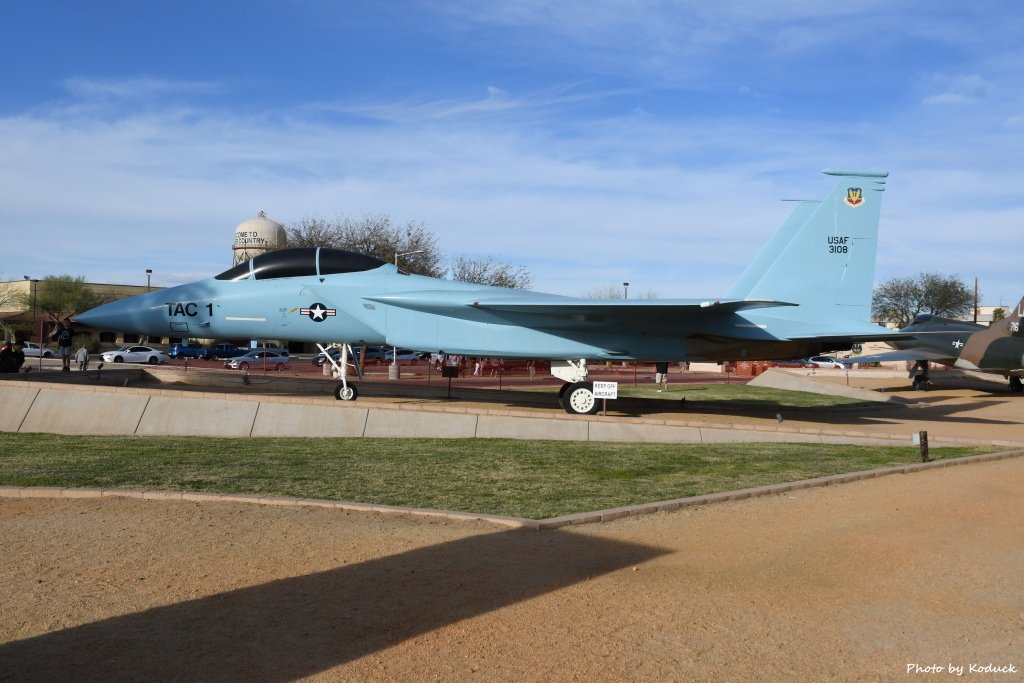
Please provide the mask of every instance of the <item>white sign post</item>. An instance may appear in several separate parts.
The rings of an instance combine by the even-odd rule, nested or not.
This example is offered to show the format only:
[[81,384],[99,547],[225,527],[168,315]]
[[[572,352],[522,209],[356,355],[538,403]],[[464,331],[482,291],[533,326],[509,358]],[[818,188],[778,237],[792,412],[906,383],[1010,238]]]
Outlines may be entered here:
[[607,407],[607,399],[617,399],[617,382],[599,381],[593,382],[593,391],[595,399],[599,398],[603,400],[603,414],[606,415]]

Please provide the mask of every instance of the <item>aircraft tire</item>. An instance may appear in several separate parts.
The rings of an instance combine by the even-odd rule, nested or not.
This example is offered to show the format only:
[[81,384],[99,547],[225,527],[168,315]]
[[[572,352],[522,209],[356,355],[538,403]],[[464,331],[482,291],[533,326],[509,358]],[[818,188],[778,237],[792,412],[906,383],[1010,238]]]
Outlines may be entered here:
[[356,386],[352,384],[348,384],[347,387],[343,384],[338,384],[335,389],[335,396],[337,400],[350,401],[355,401],[358,396],[358,391]]
[[570,387],[571,383],[565,382],[559,389],[558,394],[559,398],[560,403],[567,389]]
[[577,382],[569,385],[562,398],[562,405],[568,414],[577,414],[581,415],[588,414],[596,414],[599,410],[599,404],[595,397],[593,391],[593,384],[589,382]]
[[1011,393],[1020,393],[1024,392],[1024,382],[1020,377],[1014,376],[1009,379],[1009,388]]

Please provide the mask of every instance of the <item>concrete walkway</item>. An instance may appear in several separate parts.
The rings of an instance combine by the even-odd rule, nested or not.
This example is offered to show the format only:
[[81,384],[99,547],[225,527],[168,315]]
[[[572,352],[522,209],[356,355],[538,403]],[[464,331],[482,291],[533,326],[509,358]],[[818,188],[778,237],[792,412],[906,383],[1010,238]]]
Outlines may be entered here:
[[[20,380],[0,380],[0,400],[6,409],[0,416],[0,431],[72,434],[252,437],[349,437],[506,438],[590,441],[686,443],[743,442],[840,443],[875,445],[910,445],[912,433],[930,428],[932,446],[983,444],[1011,448],[1024,447],[1024,429],[994,430],[986,434],[964,428],[943,430],[943,423],[905,428],[884,412],[853,413],[834,411],[803,415],[800,420],[703,415],[679,411],[634,417],[569,415],[557,409],[517,408],[479,402],[451,403],[439,400],[390,400],[366,398],[350,403],[313,395],[294,396],[163,388],[159,385],[121,386],[90,384],[31,382]],[[928,418],[924,412],[907,413],[904,407],[898,415]],[[482,395],[499,396],[500,392],[480,391]]]

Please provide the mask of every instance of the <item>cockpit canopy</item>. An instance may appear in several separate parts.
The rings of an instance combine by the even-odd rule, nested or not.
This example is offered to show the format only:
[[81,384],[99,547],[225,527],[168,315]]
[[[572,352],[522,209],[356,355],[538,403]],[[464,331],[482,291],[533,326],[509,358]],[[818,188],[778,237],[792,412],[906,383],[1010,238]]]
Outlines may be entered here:
[[312,276],[368,271],[383,266],[385,262],[377,258],[349,251],[327,248],[291,248],[266,253],[239,264],[216,276],[215,279],[236,281],[250,279],[264,280],[289,277]]
[[918,325],[923,324],[929,321],[933,318],[933,314],[927,313],[921,313],[914,317],[915,318],[911,321],[911,325]]

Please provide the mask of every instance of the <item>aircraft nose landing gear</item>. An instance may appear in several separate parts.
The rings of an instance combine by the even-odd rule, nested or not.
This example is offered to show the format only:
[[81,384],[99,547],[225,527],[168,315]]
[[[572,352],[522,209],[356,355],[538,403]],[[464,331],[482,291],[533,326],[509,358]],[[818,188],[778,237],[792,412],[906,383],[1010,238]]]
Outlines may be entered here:
[[[341,351],[339,360],[335,361],[326,348],[320,344],[316,344],[324,356],[324,362],[332,365],[334,369],[333,375],[341,379],[341,383],[335,386],[334,394],[337,400],[354,401],[358,398],[358,388],[347,381],[349,358],[353,355],[350,344],[341,344]],[[356,363],[355,368],[357,374],[361,379],[360,367]]]
[[338,384],[335,389],[335,396],[337,400],[350,401],[356,400],[358,396],[358,391],[356,385],[344,383],[342,384]]

